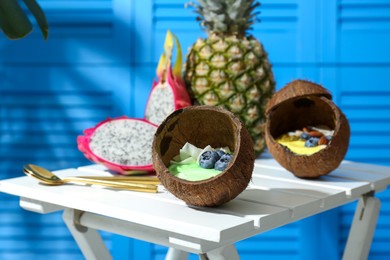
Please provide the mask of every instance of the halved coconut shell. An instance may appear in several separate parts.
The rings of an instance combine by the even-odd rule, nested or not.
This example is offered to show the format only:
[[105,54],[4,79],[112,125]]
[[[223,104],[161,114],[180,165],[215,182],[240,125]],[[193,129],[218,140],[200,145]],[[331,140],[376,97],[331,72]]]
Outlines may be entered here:
[[[190,106],[176,111],[169,115],[158,128],[153,141],[153,155],[152,153],[153,165],[158,177],[167,190],[180,199],[191,205],[200,206],[207,206],[211,207],[220,205],[233,199],[246,188],[251,178],[254,165],[255,155],[251,136],[245,127],[237,117],[232,113],[226,110],[212,106]],[[232,160],[227,168],[220,174],[207,180],[197,181],[189,181],[178,178],[171,174],[168,169],[171,160],[175,157],[186,142],[188,142],[200,148],[203,148],[209,145],[215,148],[220,147],[229,147],[233,154]]]
[[[278,162],[282,166],[298,177],[307,178],[315,178],[327,174],[336,169],[344,158],[348,148],[350,135],[350,128],[347,119],[340,109],[332,102],[330,93],[320,85],[307,81],[301,80],[297,80],[288,84],[274,95],[268,103],[266,111],[266,122],[265,137],[267,146],[269,151]],[[326,147],[318,152],[311,155],[301,155],[293,153],[286,147],[278,143],[276,139],[282,135],[295,130],[310,126],[317,126],[324,125],[334,130],[334,134],[331,140]]]

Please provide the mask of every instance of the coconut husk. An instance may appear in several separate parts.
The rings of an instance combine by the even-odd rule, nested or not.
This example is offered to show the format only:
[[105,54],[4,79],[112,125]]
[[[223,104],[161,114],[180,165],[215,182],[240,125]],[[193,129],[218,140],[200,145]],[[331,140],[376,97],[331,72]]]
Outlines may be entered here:
[[[232,113],[226,110],[212,106],[191,106],[174,112],[164,120],[157,130],[153,143],[153,163],[156,173],[162,184],[165,188],[178,198],[191,205],[200,206],[214,207],[230,201],[243,191],[247,186],[251,178],[254,165],[255,155],[252,140],[248,131],[238,118]],[[187,141],[201,149],[209,145],[215,148],[228,146],[233,153],[232,161],[226,169],[218,175],[209,179],[200,181],[188,181],[176,177],[169,172],[168,168],[173,157],[179,154],[179,151]]]
[[[265,137],[266,143],[269,151],[278,162],[282,166],[298,177],[307,178],[315,178],[327,174],[336,169],[344,158],[348,149],[350,134],[350,127],[347,119],[340,109],[334,104],[328,91],[319,85],[306,81],[299,80],[290,83],[274,95],[268,104],[267,111]],[[334,130],[334,134],[331,140],[324,149],[311,155],[299,155],[292,152],[286,147],[278,143],[276,139],[285,133],[310,126],[317,126],[324,125]]]
[[309,81],[303,80],[296,80],[289,83],[284,87],[274,94],[270,101],[267,103],[266,110],[267,115],[271,109],[276,109],[278,105],[279,105],[286,101],[300,97],[302,98],[308,96],[323,96],[331,100],[332,96],[330,92],[326,89],[320,85]]

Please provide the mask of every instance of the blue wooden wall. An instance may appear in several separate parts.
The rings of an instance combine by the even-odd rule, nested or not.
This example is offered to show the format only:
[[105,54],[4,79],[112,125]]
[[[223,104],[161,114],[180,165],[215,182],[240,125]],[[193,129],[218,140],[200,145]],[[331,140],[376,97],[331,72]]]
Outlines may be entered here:
[[[50,22],[50,39],[44,43],[37,31],[21,41],[10,41],[0,37],[0,179],[22,176],[21,168],[26,163],[37,163],[52,170],[88,164],[76,147],[76,136],[85,129],[108,117],[123,115],[142,117],[166,30],[171,29],[179,38],[185,51],[199,36],[206,36],[195,20],[195,14],[184,6],[185,0],[83,0],[77,1],[39,0]],[[352,128],[351,145],[346,159],[364,162],[390,165],[390,27],[390,0],[263,0],[261,8],[261,22],[256,24],[252,32],[264,45],[269,54],[279,89],[288,82],[298,78],[311,80],[324,85],[333,93],[335,101],[347,115]],[[351,205],[288,225],[236,244],[243,259],[340,259],[356,204]],[[60,214],[40,215],[19,209],[17,198],[0,193],[0,259],[84,259],[63,223]],[[102,232],[108,246],[116,259],[163,259],[167,248]],[[382,200],[381,214],[369,259],[390,259],[390,191],[377,194]]]

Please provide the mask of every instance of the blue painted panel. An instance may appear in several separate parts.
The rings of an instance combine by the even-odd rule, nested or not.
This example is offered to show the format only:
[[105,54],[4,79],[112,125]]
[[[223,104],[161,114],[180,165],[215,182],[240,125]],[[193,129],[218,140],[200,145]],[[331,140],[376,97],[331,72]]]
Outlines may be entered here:
[[365,63],[377,63],[375,62],[385,63],[389,62],[389,55],[386,51],[390,43],[390,3],[387,1],[374,1],[367,0],[363,1],[340,1],[339,8],[340,44],[340,56],[339,60],[342,62]]
[[[260,22],[255,24],[250,32],[262,42],[269,53],[271,62],[275,63],[280,62],[296,62],[298,57],[304,62],[307,62],[314,56],[313,47],[310,49],[306,46],[314,46],[312,40],[308,39],[304,42],[298,41],[297,33],[302,33],[306,32],[306,27],[312,27],[311,23],[307,23],[307,14],[298,18],[299,14],[306,13],[306,9],[310,8],[312,2],[293,0],[284,0],[274,1],[264,0],[259,10],[262,14],[259,16]],[[167,0],[154,1],[148,0],[136,5],[136,34],[140,36],[138,40],[136,49],[140,51],[137,55],[137,61],[148,62],[157,62],[162,50],[163,42],[167,28],[171,30],[180,38],[184,53],[195,42],[198,37],[207,37],[200,27],[192,8],[184,8],[184,4],[188,1],[180,0],[175,1]],[[152,21],[146,17],[153,17]]]
[[[347,91],[350,93],[356,92],[357,93],[363,92],[375,94],[375,92],[385,92],[390,90],[388,84],[390,81],[390,65],[379,65],[365,64],[367,65],[343,66],[338,68],[339,74],[339,83],[341,91]],[[357,102],[365,102],[364,94],[356,98]],[[390,57],[386,58],[390,61]],[[390,54],[386,55],[390,56]]]
[[131,108],[131,114],[132,116],[141,118],[144,117],[144,113],[149,94],[154,80],[157,80],[156,72],[157,62],[152,64],[143,64],[143,66],[138,66],[133,69],[134,74],[133,85],[135,86],[132,90],[131,97],[133,102]]
[[[171,29],[181,40],[184,55],[197,38],[206,36],[195,19],[194,10],[184,8],[185,0],[155,0],[133,1],[111,0],[91,0],[73,1],[47,0],[41,1],[50,22],[50,39],[46,42],[42,42],[38,29],[24,41],[10,41],[0,38],[0,139],[0,179],[21,175],[21,166],[27,162],[33,162],[51,169],[74,167],[90,163],[76,150],[75,137],[83,130],[110,116],[130,115],[143,118],[145,104],[155,75],[156,64],[161,53],[166,30]],[[390,54],[387,50],[390,43],[390,4],[388,0],[263,0],[261,8],[260,23],[255,24],[251,33],[263,43],[272,63],[278,89],[298,77],[321,83],[332,92],[335,101],[348,117],[352,129],[351,143],[347,159],[390,165],[389,135],[390,131],[390,88]],[[331,212],[310,218],[238,243],[237,247],[243,259],[340,259],[354,211],[354,204]],[[81,254],[63,225],[60,214],[42,216],[19,209],[17,199],[1,194],[0,221],[0,259],[7,259],[82,259]],[[139,241],[103,233],[108,246],[112,249],[115,259],[163,259],[167,248]],[[390,203],[390,192],[378,193],[382,200],[382,210],[369,259],[389,259],[390,253],[385,244],[389,241]],[[198,259],[194,254],[189,259]]]
[[[122,32],[130,32],[131,15],[130,1],[77,1],[67,2],[52,0],[42,2],[42,6],[47,14],[50,26],[50,36],[47,42],[42,41],[38,29],[22,41],[9,41],[2,37],[0,39],[0,122],[0,140],[2,144],[0,148],[0,179],[22,176],[22,166],[27,163],[34,163],[53,170],[91,164],[77,149],[76,138],[84,130],[107,118],[131,113],[130,108],[137,103],[137,99],[131,96],[131,52],[132,44],[130,35]],[[0,193],[0,259],[85,259],[64,224],[60,213],[41,215],[21,210],[17,198]],[[112,248],[112,234],[101,232],[108,248]]]
[[[347,158],[352,160],[356,160],[390,165],[390,150],[386,144],[386,141],[390,134],[389,127],[390,117],[389,115],[390,93],[386,82],[390,79],[389,74],[390,67],[384,66],[345,66],[339,69],[340,85],[340,90],[339,104],[349,120],[351,127],[351,143]],[[362,75],[365,74],[370,75],[371,81]]]
[[[131,10],[128,1],[121,3],[119,9],[112,1],[100,0],[91,1],[87,0],[66,2],[57,0],[43,1],[41,4],[47,16],[48,21],[50,25],[49,32],[50,37],[48,41],[42,41],[39,30],[35,30],[29,37],[29,41],[6,41],[1,43],[2,60],[8,62],[45,63],[78,63],[82,62],[105,63],[130,62],[131,38],[122,32],[130,32],[130,16]],[[121,19],[124,15],[128,20]]]

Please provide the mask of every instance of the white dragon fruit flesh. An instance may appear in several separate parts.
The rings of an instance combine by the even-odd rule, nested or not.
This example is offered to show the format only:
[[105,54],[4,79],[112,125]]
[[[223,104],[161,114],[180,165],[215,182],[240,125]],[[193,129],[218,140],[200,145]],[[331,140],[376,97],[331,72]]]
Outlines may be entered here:
[[[191,100],[181,77],[182,61],[182,54],[180,44],[177,37],[168,30],[166,37],[164,47],[164,52],[161,56],[157,69],[158,82],[154,82],[145,110],[145,119],[157,125],[160,125],[164,119],[174,111],[191,105]],[[177,47],[176,57],[176,61],[172,70],[171,62],[174,44],[175,42]]]
[[[94,162],[102,164],[112,170],[121,174],[131,174],[131,171],[154,171],[152,163],[152,144],[155,132],[164,119],[174,111],[191,105],[191,101],[181,76],[182,62],[182,56],[180,44],[176,36],[168,30],[164,45],[164,52],[160,59],[157,69],[158,82],[154,82],[145,110],[144,119],[138,119],[126,117],[105,120],[94,127],[84,131],[84,136],[79,136],[77,139],[79,150],[84,153],[85,157]],[[176,60],[173,70],[171,64],[172,54],[175,43],[177,47]]]
[[86,158],[96,163],[104,164],[109,169],[122,174],[129,174],[133,171],[153,171],[152,158],[152,143],[157,126],[143,119],[135,119],[124,116],[119,118],[105,120],[95,126],[84,131],[84,136],[78,136],[77,141],[79,150],[84,154]]

